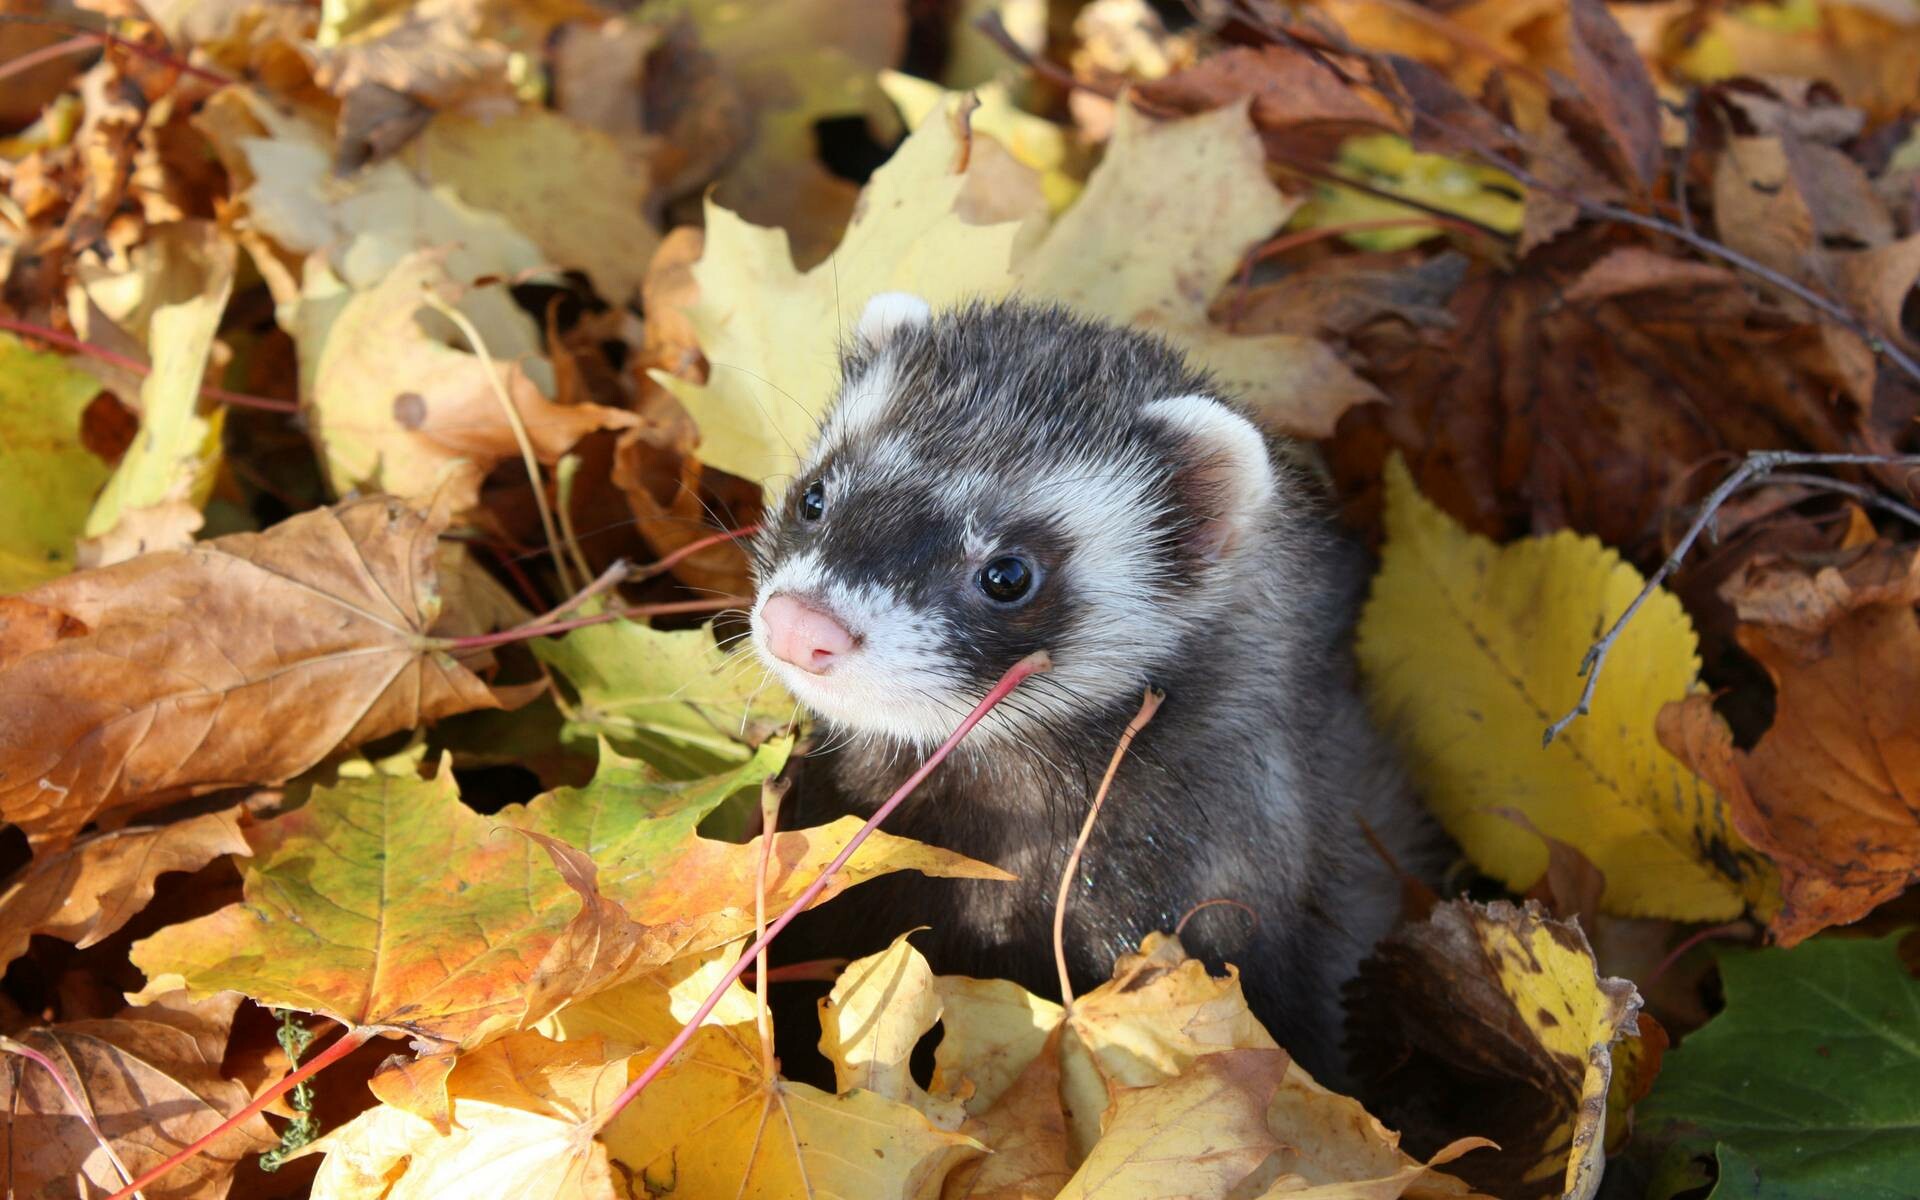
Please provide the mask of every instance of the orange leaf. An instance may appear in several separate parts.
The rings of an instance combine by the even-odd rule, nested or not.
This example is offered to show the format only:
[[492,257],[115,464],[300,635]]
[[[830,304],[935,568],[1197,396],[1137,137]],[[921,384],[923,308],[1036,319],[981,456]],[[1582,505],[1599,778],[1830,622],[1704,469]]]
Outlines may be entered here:
[[163,826],[117,831],[86,839],[65,851],[38,857],[0,896],[0,967],[24,953],[33,934],[58,936],[83,949],[112,934],[146,906],[153,896],[156,876],[169,871],[195,871],[223,854],[249,854],[249,847],[240,829],[238,807]]
[[1743,625],[1739,643],[1765,666],[1778,687],[1774,724],[1751,751],[1735,750],[1730,732],[1705,696],[1696,696],[1662,710],[1658,726],[1663,743],[1725,796],[1735,828],[1779,867],[1783,903],[1770,928],[1779,943],[1790,946],[1827,927],[1857,920],[1920,878],[1920,626],[1910,605],[1868,605],[1845,616],[1822,634],[1805,637],[1780,626]]
[[246,901],[164,930],[134,945],[131,960],[150,976],[145,995],[185,987],[201,993],[232,989],[269,1005],[322,1013],[346,1024],[412,1032],[426,1051],[479,1044],[495,1034],[524,1026],[636,965],[665,962],[673,948],[630,920],[596,891],[591,863],[580,850],[504,827],[461,805],[447,766],[434,781],[380,776],[317,791],[305,806],[249,832],[256,858],[245,875]]

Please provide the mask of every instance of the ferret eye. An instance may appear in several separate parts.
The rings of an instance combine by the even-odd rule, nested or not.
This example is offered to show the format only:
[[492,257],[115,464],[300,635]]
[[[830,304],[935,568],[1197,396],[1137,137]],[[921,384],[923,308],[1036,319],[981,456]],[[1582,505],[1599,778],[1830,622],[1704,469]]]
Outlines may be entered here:
[[800,517],[807,521],[818,521],[825,513],[825,490],[823,480],[816,479],[807,485],[800,498],[798,509]]
[[983,593],[999,603],[1012,603],[1025,597],[1033,586],[1034,572],[1026,560],[1015,556],[1003,556],[988,563],[980,571],[978,581]]

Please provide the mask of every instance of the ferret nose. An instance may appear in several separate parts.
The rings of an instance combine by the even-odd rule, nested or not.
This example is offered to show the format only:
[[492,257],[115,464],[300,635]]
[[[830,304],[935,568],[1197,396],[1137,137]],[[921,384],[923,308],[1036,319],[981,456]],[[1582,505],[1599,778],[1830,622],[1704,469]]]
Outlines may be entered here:
[[761,607],[761,617],[766,627],[768,649],[781,660],[808,672],[823,674],[836,658],[854,649],[855,639],[833,616],[805,604],[790,595],[782,593],[770,597]]

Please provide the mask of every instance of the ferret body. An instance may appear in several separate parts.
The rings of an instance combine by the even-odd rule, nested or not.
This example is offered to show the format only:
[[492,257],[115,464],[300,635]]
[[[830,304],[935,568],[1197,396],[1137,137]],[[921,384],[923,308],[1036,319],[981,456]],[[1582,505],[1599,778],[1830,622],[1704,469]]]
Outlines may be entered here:
[[1069,895],[1064,943],[1075,990],[1094,987],[1148,931],[1176,929],[1196,958],[1238,967],[1250,1004],[1279,1042],[1316,1075],[1341,1078],[1339,988],[1397,916],[1401,884],[1366,839],[1368,829],[1406,871],[1432,873],[1441,845],[1359,697],[1348,643],[1367,580],[1364,555],[1336,533],[1313,484],[1168,345],[1150,336],[1020,304],[974,305],[935,316],[917,299],[892,293],[872,300],[844,354],[842,390],[813,447],[756,540],[755,651],[821,720],[832,787],[808,789],[805,818],[873,811],[1015,661],[1044,647],[1055,662],[988,717],[888,823],[888,830],[996,864],[1019,876],[1017,884],[895,876],[866,884],[819,914],[813,943],[820,953],[871,953],[908,928],[937,971],[1011,979],[1044,994],[1058,994],[1050,931],[1059,878],[1115,745],[1150,684],[1167,698],[1120,766]]

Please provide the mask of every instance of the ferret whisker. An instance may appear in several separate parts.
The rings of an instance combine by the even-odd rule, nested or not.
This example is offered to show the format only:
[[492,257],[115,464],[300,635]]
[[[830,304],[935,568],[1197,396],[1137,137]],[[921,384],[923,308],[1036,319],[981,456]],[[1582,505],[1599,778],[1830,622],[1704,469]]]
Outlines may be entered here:
[[744,740],[752,711],[761,693],[772,679],[772,672],[763,668],[761,678],[749,695],[746,703],[742,708],[738,737]]
[[[775,382],[747,368],[734,364],[709,360],[712,368],[736,371],[774,390],[808,417],[817,432],[817,418],[809,408]],[[796,462],[804,461],[804,457],[786,436],[784,431],[753,389],[744,389],[760,410],[766,424],[777,433]]]

